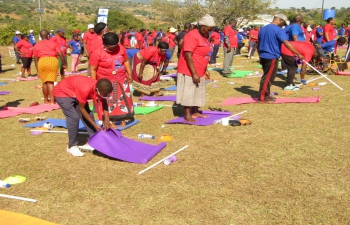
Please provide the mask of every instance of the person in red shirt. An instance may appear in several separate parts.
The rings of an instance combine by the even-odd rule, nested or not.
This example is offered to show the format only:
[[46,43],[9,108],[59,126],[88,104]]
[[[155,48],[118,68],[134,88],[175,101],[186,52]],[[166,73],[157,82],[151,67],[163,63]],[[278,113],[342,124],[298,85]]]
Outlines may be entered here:
[[127,49],[133,48],[131,46],[130,38],[131,40],[131,34],[124,32],[120,35],[120,44],[124,46]]
[[216,59],[217,55],[220,45],[220,32],[219,34],[220,28],[218,27],[216,27],[214,31],[210,34],[210,38],[211,42],[212,43],[214,47],[213,46],[213,51],[210,58],[209,64],[212,64],[216,65]]
[[49,104],[54,104],[54,100],[53,93],[54,83],[57,78],[57,73],[59,64],[57,58],[58,55],[63,63],[63,68],[66,69],[67,65],[65,60],[62,54],[60,47],[50,40],[49,39],[49,32],[46,30],[42,30],[40,33],[41,41],[36,44],[33,49],[34,60],[36,68],[38,72],[38,76],[39,76],[42,82],[42,89],[44,97],[44,103]]
[[149,32],[148,35],[147,40],[148,46],[153,46],[153,41],[152,32]]
[[152,35],[153,41],[153,46],[156,46],[157,32],[158,34],[157,29],[154,29],[152,32],[151,37]]
[[27,34],[23,34],[21,35],[21,39],[15,46],[15,52],[16,50],[19,54],[21,58],[22,63],[21,74],[22,74],[21,77],[24,78],[25,78],[25,72],[27,69],[28,77],[31,77],[31,67],[33,51],[33,47],[31,43],[30,44],[28,36]]
[[169,50],[171,54],[171,59],[174,52],[176,45],[174,41],[175,37],[176,37],[175,32],[178,30],[172,27],[169,30],[169,32],[167,36],[169,40]]
[[258,37],[259,33],[259,27],[255,25],[253,29],[249,32],[249,43],[250,49],[248,54],[248,58],[252,58],[253,57],[255,52],[257,48]]
[[106,24],[102,22],[98,23],[94,26],[94,32],[96,35],[94,39],[90,42],[88,50],[89,56],[93,53],[92,52],[98,49],[103,47],[103,43],[102,39],[103,35],[109,32],[109,30]]
[[[50,39],[50,40],[58,45],[61,50],[61,52],[64,58],[65,62],[67,62],[67,51],[68,47],[66,39],[64,35],[65,35],[65,30],[61,28],[58,28],[57,31],[57,35]],[[63,63],[60,58],[58,58],[59,62],[59,67],[61,78],[62,81],[65,77],[65,68],[63,68]]]
[[323,37],[324,35],[322,42],[328,42],[334,40],[336,37],[335,28],[334,30],[334,25],[335,21],[334,18],[331,17],[327,19],[327,24],[324,26],[323,31]]
[[[285,90],[299,90],[299,87],[294,84],[293,82],[298,66],[295,56],[296,55],[283,44],[282,45],[281,50],[281,54],[282,58],[286,64],[287,70],[288,70],[286,83]],[[317,57],[317,53],[313,44],[309,42],[299,41],[290,41],[290,44],[304,57],[304,61],[308,62],[310,62],[313,58]],[[303,61],[300,74],[301,80],[301,82],[306,84],[306,80],[304,79],[306,72],[307,64]]]
[[84,44],[83,42],[85,49],[84,48],[85,52],[85,54],[89,59],[89,52],[88,47],[89,49],[89,44],[93,43],[92,42],[97,36],[94,31],[94,26],[93,24],[89,24],[88,27],[88,31],[84,33],[83,40]]
[[[125,46],[120,45],[118,36],[114,33],[107,33],[103,35],[103,46],[105,47],[92,52],[90,56],[90,60],[91,78],[98,80],[104,78],[108,79],[112,82],[113,88],[113,95],[108,100],[109,108],[114,108],[110,112],[110,117],[123,120],[121,125],[123,128],[126,124],[125,119],[132,119],[134,114],[133,107],[132,98],[129,84],[133,83],[132,82],[131,68]],[[100,119],[102,118],[102,113],[98,111]],[[96,107],[97,109],[102,107]]]
[[159,96],[163,93],[159,93],[160,87],[160,69],[166,57],[166,52],[170,46],[166,42],[161,42],[156,46],[152,46],[141,50],[136,54],[135,54],[133,58],[133,62],[132,77],[133,81],[132,85],[135,90],[141,93],[141,98],[154,92],[154,96]]
[[302,29],[305,36],[306,42],[309,42],[310,44],[311,40],[311,33],[312,29],[309,27],[309,23],[305,22],[304,22],[302,26]]
[[223,44],[224,50],[224,59],[222,72],[224,76],[230,75],[232,73],[231,68],[233,62],[235,51],[234,51],[238,46],[238,41],[237,36],[235,30],[234,30],[237,23],[237,21],[233,19],[231,20],[230,20],[228,25],[224,28],[223,33],[224,31],[224,46]]
[[[198,108],[204,106],[206,99],[206,85],[205,78],[210,79],[210,75],[207,69],[210,57],[213,51],[213,46],[209,40],[209,33],[214,30],[216,26],[214,18],[207,14],[202,18],[198,22],[197,28],[190,31],[184,37],[184,43],[178,63],[177,88],[176,103],[184,106],[185,116],[184,120],[188,122],[196,122],[195,118],[204,118],[208,117],[199,112]],[[190,114],[192,109],[192,115]]]
[[98,99],[102,102],[104,117],[103,125],[105,130],[110,129],[110,124],[107,103],[106,98],[113,90],[112,83],[107,79],[96,80],[85,76],[71,76],[58,83],[54,89],[54,96],[56,101],[62,110],[66,118],[66,123],[68,131],[69,142],[68,143],[67,152],[75,156],[84,156],[84,154],[79,148],[86,150],[95,150],[87,144],[78,147],[79,120],[82,120],[90,137],[97,131],[101,131],[103,129],[95,122],[93,114],[89,107],[88,100]]
[[145,39],[144,37],[146,33],[145,29],[141,29],[140,31],[135,33],[135,37],[137,42],[138,48],[139,49],[144,49],[145,47]]

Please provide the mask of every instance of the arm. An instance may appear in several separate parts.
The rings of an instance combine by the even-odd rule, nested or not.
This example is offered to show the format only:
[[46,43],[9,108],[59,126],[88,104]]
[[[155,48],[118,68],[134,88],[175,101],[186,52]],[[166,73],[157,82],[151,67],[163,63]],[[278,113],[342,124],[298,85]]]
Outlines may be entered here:
[[93,125],[96,130],[101,130],[102,128],[92,120],[85,108],[86,103],[80,103],[79,101],[79,109],[83,117],[92,125]]
[[88,58],[89,56],[88,49],[87,40],[85,39],[83,39],[84,49],[85,54]]
[[227,46],[227,53],[231,52],[231,48],[229,40],[229,37],[227,36],[226,35],[224,39]]
[[292,35],[293,42],[294,41],[298,41],[298,37],[296,35]]
[[103,121],[105,129],[106,130],[110,129],[110,122],[109,117],[108,104],[106,99],[102,99],[102,105],[104,117],[104,121]]
[[300,54],[293,46],[289,41],[286,40],[283,42],[287,48],[295,54],[298,58],[302,60],[304,59],[303,55]]
[[142,80],[142,76],[144,68],[147,62],[147,59],[143,58],[142,62],[141,63],[139,72],[138,76],[140,80]]
[[94,66],[90,65],[90,78],[95,79],[96,81],[97,77],[97,70],[98,66]]
[[15,45],[14,47],[15,51],[19,53],[20,55],[24,55],[26,53],[21,52],[19,48]]
[[62,68],[65,69],[67,68],[67,65],[64,57],[62,53],[61,52],[57,52],[58,57],[60,57],[62,64]]
[[178,47],[179,45],[182,50],[183,46],[183,39],[184,41],[183,37],[182,40],[181,38],[178,44]]
[[[36,56],[34,56],[34,59],[36,70],[37,71],[39,71],[38,68],[38,64],[39,58]],[[38,73],[38,77],[40,77],[40,76],[39,72]]]
[[329,40],[328,32],[327,32],[325,34],[324,32],[324,36],[327,43]]
[[129,59],[125,59],[124,64],[126,71],[127,75],[127,79],[130,85],[131,84],[133,80],[132,77],[131,73],[132,75],[130,64]]
[[194,63],[192,58],[193,52],[190,52],[186,51],[185,54],[185,59],[192,76],[193,82],[196,83],[200,83],[200,79],[195,69]]

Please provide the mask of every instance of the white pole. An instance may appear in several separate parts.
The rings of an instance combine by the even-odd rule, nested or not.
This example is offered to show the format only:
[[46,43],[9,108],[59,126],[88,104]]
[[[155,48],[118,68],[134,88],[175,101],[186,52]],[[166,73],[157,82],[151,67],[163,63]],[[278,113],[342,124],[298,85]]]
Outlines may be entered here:
[[143,170],[138,173],[139,175],[143,173],[152,168],[161,163],[165,160],[174,155],[187,148],[189,146],[187,145],[182,148],[171,154],[164,158],[152,165]]
[[41,7],[40,0],[38,0],[39,8],[39,18],[40,30],[41,32],[42,24],[41,26],[42,21],[40,20],[42,20],[41,16],[41,12],[40,11]]
[[[232,118],[233,117],[244,113],[248,111],[246,110],[244,111],[243,111],[239,113],[232,115],[228,117],[225,118]],[[222,119],[218,119],[220,120],[216,120],[212,123],[214,124],[218,124],[221,123]]]
[[[59,133],[68,134],[68,131],[57,131],[43,130],[31,130],[29,131],[34,132],[49,133]],[[80,134],[88,134],[88,132],[77,132]]]
[[325,75],[318,70],[308,63],[309,62],[304,61],[307,65],[313,69],[323,77],[327,79],[329,81],[334,85],[340,89],[341,90],[343,90],[343,88],[342,88],[330,79]]
[[38,200],[27,198],[15,196],[10,195],[0,194],[0,197],[14,199],[19,200],[32,202],[36,203],[37,201]]

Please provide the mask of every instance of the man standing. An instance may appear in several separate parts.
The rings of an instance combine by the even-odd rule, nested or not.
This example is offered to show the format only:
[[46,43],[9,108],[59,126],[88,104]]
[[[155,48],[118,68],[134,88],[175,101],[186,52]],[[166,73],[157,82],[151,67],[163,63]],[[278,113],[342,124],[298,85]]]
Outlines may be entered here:
[[328,42],[334,40],[336,36],[336,35],[333,25],[334,27],[335,20],[334,22],[334,18],[331,17],[327,19],[327,24],[324,26],[323,31],[323,38],[322,42]]
[[288,37],[282,27],[286,25],[287,17],[283,14],[276,14],[271,24],[265,26],[260,30],[258,38],[258,51],[260,59],[260,62],[263,68],[263,75],[261,79],[259,90],[259,95],[258,99],[260,102],[271,103],[275,101],[275,98],[270,97],[270,89],[271,85],[275,78],[277,72],[278,64],[278,60],[281,54],[281,47],[282,43],[297,56],[301,59],[305,58],[292,46],[288,40]]
[[135,33],[135,37],[137,42],[138,48],[139,50],[140,48],[140,50],[145,48],[145,37],[146,31],[145,29],[141,29],[140,31]]
[[50,31],[49,35],[51,39],[52,38],[56,35],[54,35],[54,30],[50,30]]
[[299,14],[297,15],[296,15],[294,19],[294,23],[291,26],[289,32],[289,40],[292,41],[305,41],[306,39],[304,35],[304,33],[301,27],[301,25],[304,21],[303,16]]
[[94,26],[93,24],[89,24],[88,27],[88,31],[84,33],[83,39],[84,49],[85,47],[84,51],[85,49],[85,54],[89,59],[89,44],[93,43],[92,42],[97,36],[94,31]]
[[62,28],[58,28],[57,31],[56,36],[50,39],[53,42],[57,44],[57,45],[61,50],[61,52],[64,58],[65,62],[62,62],[61,58],[58,58],[59,63],[59,67],[61,78],[62,81],[65,77],[65,70],[64,65],[66,65],[67,59],[67,50],[68,48],[65,36],[65,30]]
[[29,42],[34,46],[36,43],[34,32],[33,30],[30,30],[28,36]]
[[[17,43],[21,40],[21,33],[20,31],[16,31],[15,34],[15,35],[12,40],[12,41],[14,45],[14,47],[15,47]],[[17,64],[21,64],[20,59],[19,53],[16,51],[15,52],[16,62]]]
[[315,31],[316,37],[315,42],[318,44],[322,44],[323,36],[323,26],[326,24],[323,22],[321,22],[319,26],[316,28],[316,33]]
[[174,40],[175,44],[179,45],[178,46],[177,58],[179,59],[180,54],[183,46],[183,40],[186,34],[190,31],[191,25],[190,23],[185,23],[184,28],[184,30],[183,30],[176,36]]
[[339,36],[345,36],[345,24],[342,24],[339,30]]
[[259,27],[255,25],[253,29],[250,31],[249,36],[249,42],[250,50],[248,56],[248,58],[252,58],[252,55],[253,57],[256,50],[258,38],[259,32]]
[[310,29],[309,24],[308,22],[304,22],[302,26],[302,30],[304,34],[305,40],[306,42],[310,43],[311,33],[310,34],[311,30],[310,31],[311,27]]
[[172,27],[169,30],[169,32],[167,36],[169,40],[169,50],[171,55],[171,59],[172,57],[176,46],[176,42],[175,44],[174,40],[176,36],[175,34],[177,31],[178,30]]
[[230,20],[228,25],[224,28],[224,38],[225,36],[224,43],[224,59],[222,72],[224,76],[228,76],[232,73],[231,68],[232,65],[235,52],[235,48],[239,47],[238,46],[238,41],[235,30],[235,25],[236,27],[237,21],[233,19],[231,20]]

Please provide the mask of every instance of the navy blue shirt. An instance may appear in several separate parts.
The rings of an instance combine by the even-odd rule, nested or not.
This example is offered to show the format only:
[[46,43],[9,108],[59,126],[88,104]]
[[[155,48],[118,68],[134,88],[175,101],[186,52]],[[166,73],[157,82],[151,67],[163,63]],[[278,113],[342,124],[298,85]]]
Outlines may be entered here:
[[285,32],[282,28],[274,24],[270,24],[265,26],[260,29],[258,38],[259,44],[259,46],[260,58],[269,59],[275,59],[280,57],[281,51],[281,46],[284,41],[288,40],[288,37]]
[[81,48],[79,40],[77,41],[73,39],[74,40],[71,40],[68,44],[68,46],[71,46],[73,50],[72,50],[71,54],[81,54]]
[[295,23],[296,24],[292,24],[289,30],[289,40],[293,41],[293,37],[291,36],[297,36],[297,41],[306,41],[306,39],[303,31],[302,30],[301,26],[299,24]]
[[[323,37],[323,31],[322,27],[317,27],[316,30],[316,43],[320,43],[321,45]],[[319,34],[321,34],[322,32],[322,35]]]

